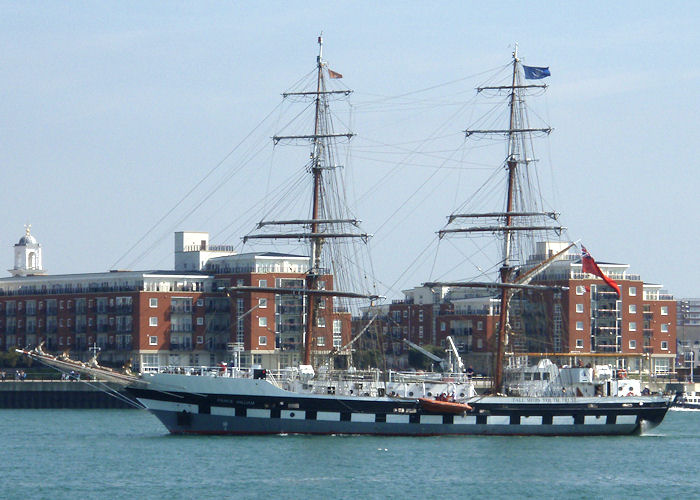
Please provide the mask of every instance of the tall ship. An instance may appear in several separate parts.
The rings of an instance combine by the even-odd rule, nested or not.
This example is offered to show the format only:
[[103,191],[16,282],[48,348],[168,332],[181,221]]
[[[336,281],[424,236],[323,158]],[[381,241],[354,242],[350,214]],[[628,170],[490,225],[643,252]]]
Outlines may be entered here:
[[[36,349],[20,351],[26,355],[64,371],[74,370],[120,382],[132,399],[156,416],[172,434],[357,434],[411,436],[442,435],[612,435],[637,434],[661,424],[670,402],[661,395],[614,397],[601,389],[603,382],[593,378],[578,381],[577,391],[552,393],[552,387],[561,387],[562,373],[549,371],[551,378],[540,379],[540,388],[526,396],[516,394],[507,384],[509,339],[511,332],[509,310],[520,295],[553,288],[535,283],[534,277],[566,249],[530,267],[516,258],[514,250],[523,249],[523,237],[542,231],[558,231],[555,214],[527,208],[525,183],[532,160],[527,148],[532,134],[550,132],[528,126],[524,112],[525,93],[546,86],[524,82],[524,77],[541,77],[545,68],[523,67],[515,49],[509,85],[479,88],[508,95],[508,127],[501,129],[468,130],[465,135],[498,134],[507,138],[507,151],[504,166],[506,183],[504,207],[499,211],[484,213],[454,213],[449,218],[450,224],[439,233],[441,237],[456,234],[495,234],[500,238],[502,255],[498,282],[426,283],[431,287],[444,286],[496,290],[501,304],[492,391],[478,396],[455,347],[446,374],[399,373],[386,370],[360,371],[349,365],[337,370],[332,361],[335,355],[349,350],[353,341],[371,327],[375,316],[345,345],[333,346],[329,353],[319,355],[315,332],[320,310],[331,304],[335,307],[347,300],[360,300],[370,304],[380,299],[375,293],[344,288],[358,282],[346,278],[348,255],[358,255],[355,245],[371,237],[359,229],[361,223],[344,208],[335,143],[352,138],[352,132],[334,132],[330,106],[335,97],[348,97],[350,90],[329,90],[327,80],[341,77],[323,60],[323,43],[320,36],[314,89],[283,94],[313,106],[314,123],[309,133],[274,136],[274,142],[307,141],[312,146],[306,169],[312,185],[308,216],[263,220],[245,240],[289,240],[306,242],[310,265],[303,279],[264,291],[299,300],[302,326],[303,363],[280,370],[243,368],[234,363],[210,368],[161,370],[138,375],[102,369],[96,361],[80,363]],[[239,285],[227,290],[231,297],[258,291],[260,287]],[[473,225],[458,224],[465,221],[478,221]]]

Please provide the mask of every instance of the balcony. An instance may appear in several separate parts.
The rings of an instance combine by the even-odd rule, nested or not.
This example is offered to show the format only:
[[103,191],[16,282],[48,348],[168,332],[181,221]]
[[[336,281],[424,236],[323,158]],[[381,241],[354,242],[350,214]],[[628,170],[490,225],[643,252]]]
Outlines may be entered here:
[[182,305],[177,305],[175,306],[171,306],[170,311],[171,314],[192,314],[192,309],[191,305],[184,306]]
[[205,312],[209,313],[213,313],[217,312],[226,313],[230,312],[231,308],[229,303],[227,302],[225,303],[208,303],[206,307]]
[[187,344],[188,343],[172,343],[171,341],[170,346],[170,350],[173,351],[191,351],[192,347],[191,343]]

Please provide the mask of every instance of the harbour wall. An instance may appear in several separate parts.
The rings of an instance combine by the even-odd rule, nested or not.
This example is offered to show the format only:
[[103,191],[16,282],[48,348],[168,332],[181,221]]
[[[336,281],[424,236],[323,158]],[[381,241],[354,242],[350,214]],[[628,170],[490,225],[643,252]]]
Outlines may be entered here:
[[113,383],[103,382],[65,381],[60,380],[52,381],[43,381],[28,380],[24,381],[8,381],[0,382],[0,409],[125,409],[134,407],[122,399],[115,397],[97,387],[103,385],[114,391],[121,390],[120,386]]

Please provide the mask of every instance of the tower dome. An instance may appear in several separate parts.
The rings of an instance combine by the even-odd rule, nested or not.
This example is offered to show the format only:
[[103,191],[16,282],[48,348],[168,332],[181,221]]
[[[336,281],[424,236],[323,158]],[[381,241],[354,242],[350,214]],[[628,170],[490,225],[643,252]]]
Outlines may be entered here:
[[21,237],[18,243],[18,245],[35,245],[38,243],[37,242],[36,238],[29,233],[30,229],[29,230],[29,225],[27,229],[25,235]]
[[13,269],[9,270],[13,276],[22,276],[41,275],[46,273],[42,266],[41,246],[37,241],[35,237],[31,235],[31,225],[25,225],[25,235],[20,238],[18,243],[14,245],[15,255],[15,264]]

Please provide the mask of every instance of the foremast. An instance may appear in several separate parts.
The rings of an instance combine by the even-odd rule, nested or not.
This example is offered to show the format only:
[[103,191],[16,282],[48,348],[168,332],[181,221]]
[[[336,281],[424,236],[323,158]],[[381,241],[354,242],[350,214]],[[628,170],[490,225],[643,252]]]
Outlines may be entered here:
[[[302,226],[301,232],[262,234],[251,234],[244,237],[244,242],[251,239],[288,239],[307,240],[310,248],[310,265],[305,277],[305,285],[303,289],[269,288],[262,290],[258,287],[233,286],[232,291],[273,291],[280,294],[294,294],[307,296],[304,326],[304,364],[310,365],[314,334],[314,327],[317,323],[320,297],[367,298],[376,300],[377,296],[351,292],[321,289],[320,278],[329,271],[323,267],[322,258],[324,245],[327,240],[346,238],[359,238],[366,241],[370,235],[354,231],[358,226],[360,221],[352,218],[334,217],[330,212],[324,188],[324,172],[338,168],[330,159],[329,150],[333,141],[339,138],[351,138],[353,133],[333,133],[328,115],[329,99],[338,94],[347,96],[353,91],[347,90],[327,90],[325,80],[325,71],[337,78],[342,76],[327,69],[327,64],[323,57],[323,39],[321,34],[318,38],[319,52],[317,58],[316,91],[283,93],[283,97],[296,96],[314,99],[314,122],[313,135],[277,135],[272,138],[275,144],[281,141],[309,140],[311,144],[310,162],[308,169],[312,177],[311,219],[261,221],[256,228],[260,229],[265,226]],[[343,230],[350,225],[353,229]]]

